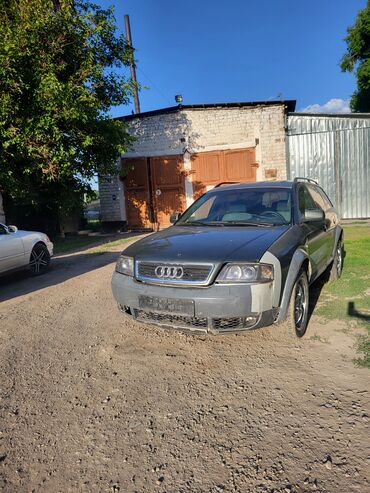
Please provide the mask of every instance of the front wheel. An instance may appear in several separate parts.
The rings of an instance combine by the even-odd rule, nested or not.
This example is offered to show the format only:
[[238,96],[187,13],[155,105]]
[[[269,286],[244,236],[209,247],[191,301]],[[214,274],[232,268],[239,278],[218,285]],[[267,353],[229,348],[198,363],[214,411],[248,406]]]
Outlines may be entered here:
[[337,243],[334,257],[333,262],[330,269],[330,281],[334,281],[340,278],[342,272],[343,266],[343,245],[341,240],[338,240],[338,243]]
[[309,303],[309,288],[307,275],[305,271],[301,270],[298,275],[294,284],[289,304],[286,323],[291,332],[294,331],[297,337],[302,337],[306,332],[308,323]]
[[49,252],[47,248],[44,244],[39,243],[34,246],[30,256],[29,266],[29,270],[32,276],[36,276],[44,273],[48,269],[50,262],[50,256]]

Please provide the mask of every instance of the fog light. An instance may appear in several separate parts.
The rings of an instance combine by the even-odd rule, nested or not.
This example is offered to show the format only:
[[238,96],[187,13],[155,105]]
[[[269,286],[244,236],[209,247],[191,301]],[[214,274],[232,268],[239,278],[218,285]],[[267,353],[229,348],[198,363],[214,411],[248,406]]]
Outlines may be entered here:
[[245,318],[245,327],[251,327],[257,323],[258,317],[259,316],[250,316]]

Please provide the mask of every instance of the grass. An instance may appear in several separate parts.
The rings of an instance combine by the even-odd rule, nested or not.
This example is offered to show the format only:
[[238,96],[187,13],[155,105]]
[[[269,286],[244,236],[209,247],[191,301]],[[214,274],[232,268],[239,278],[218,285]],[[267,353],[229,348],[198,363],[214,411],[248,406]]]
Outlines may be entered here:
[[70,236],[65,238],[57,238],[54,242],[54,254],[62,254],[69,253],[76,250],[84,248],[90,248],[97,247],[92,250],[92,253],[103,253],[109,251],[112,247],[116,247],[133,239],[135,237],[123,238],[116,240],[110,240],[106,237],[82,236]]
[[64,238],[56,238],[54,241],[54,254],[68,253],[71,251],[85,247],[92,246],[98,243],[100,241],[96,237],[82,236],[68,236]]
[[86,225],[86,229],[91,230],[95,232],[100,231],[102,227],[100,219],[88,219]]
[[344,242],[346,255],[345,256],[343,273],[341,277],[338,281],[324,285],[320,298],[320,303],[316,312],[317,314],[327,318],[346,320],[350,321],[354,320],[367,328],[369,334],[361,338],[358,344],[358,349],[363,357],[356,359],[357,365],[370,367],[370,254],[370,225],[356,226],[344,226]]
[[116,240],[111,241],[107,243],[102,243],[104,244],[100,245],[93,250],[91,251],[94,253],[104,253],[108,251],[113,247],[119,246],[135,238],[131,237],[129,238],[128,238]]
[[328,339],[324,338],[323,338],[319,335],[317,334],[315,334],[309,338],[311,340],[321,342],[326,344],[330,344],[329,343]]

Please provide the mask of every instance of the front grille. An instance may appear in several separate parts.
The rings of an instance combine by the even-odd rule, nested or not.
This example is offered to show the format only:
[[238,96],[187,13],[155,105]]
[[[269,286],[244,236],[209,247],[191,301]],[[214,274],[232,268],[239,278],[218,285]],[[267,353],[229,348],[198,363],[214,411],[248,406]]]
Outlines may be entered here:
[[[210,276],[213,266],[209,264],[204,265],[174,264],[168,264],[159,262],[155,263],[151,262],[139,262],[137,264],[137,278],[141,280],[146,280],[169,283],[206,283]],[[155,270],[158,265],[167,266],[183,267],[183,276],[179,279],[169,279],[157,277]]]
[[135,309],[134,312],[135,318],[139,321],[147,322],[156,324],[165,325],[177,328],[194,329],[199,329],[206,330],[208,325],[207,318],[193,317],[175,315],[155,313],[156,312],[149,312]]

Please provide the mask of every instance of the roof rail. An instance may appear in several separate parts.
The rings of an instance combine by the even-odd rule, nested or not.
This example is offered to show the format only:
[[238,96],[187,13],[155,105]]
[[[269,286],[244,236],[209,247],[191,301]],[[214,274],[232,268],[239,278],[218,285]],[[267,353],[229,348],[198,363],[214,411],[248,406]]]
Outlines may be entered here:
[[309,178],[299,177],[295,177],[294,180],[294,182],[303,181],[305,181],[313,183],[317,185],[318,185],[318,182],[315,180]]
[[237,184],[241,182],[221,182],[216,185],[215,185],[214,189],[215,188],[226,185]]

